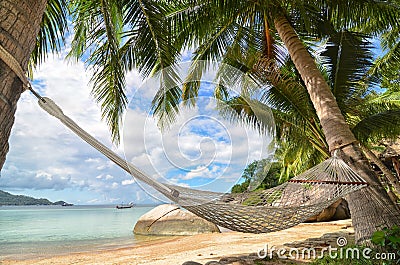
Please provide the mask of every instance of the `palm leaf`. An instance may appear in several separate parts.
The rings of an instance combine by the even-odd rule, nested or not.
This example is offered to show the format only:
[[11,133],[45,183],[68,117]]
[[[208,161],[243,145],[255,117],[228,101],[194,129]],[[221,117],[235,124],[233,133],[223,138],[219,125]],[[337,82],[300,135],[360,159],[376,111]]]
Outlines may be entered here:
[[123,27],[123,8],[120,1],[108,0],[101,0],[97,1],[76,1],[72,7],[72,13],[75,19],[76,23],[74,28],[76,33],[72,43],[72,48],[69,56],[78,58],[84,56],[87,50],[91,53],[86,62],[94,71],[91,81],[93,85],[92,93],[98,103],[100,104],[102,112],[102,118],[105,118],[112,134],[112,138],[114,142],[118,143],[120,139],[119,129],[122,115],[127,103],[127,99],[124,92],[125,86],[125,72],[123,66],[119,63],[120,56],[119,51]]
[[334,25],[336,29],[363,29],[364,32],[368,33],[377,34],[381,33],[391,27],[395,28],[400,25],[399,18],[400,13],[399,4],[393,1],[357,0],[354,1],[340,0],[338,1],[322,2],[330,8],[325,10],[329,13],[329,17]]
[[29,66],[29,71],[31,78],[33,69],[37,67],[41,63],[44,61],[49,52],[60,52],[65,40],[65,35],[67,31],[67,26],[68,6],[66,0],[49,0],[40,25],[40,29],[37,36],[35,46],[31,55]]
[[250,99],[244,96],[236,96],[219,104],[218,105],[218,109],[221,115],[232,123],[237,123],[248,126],[256,130],[262,134],[268,133],[274,135],[275,135],[275,124],[272,112],[268,106],[256,100]]
[[357,104],[360,97],[365,91],[360,85],[364,80],[367,72],[372,64],[371,45],[362,34],[347,31],[343,31],[335,34],[328,39],[325,50],[321,55],[324,58],[323,63],[327,69],[327,73],[329,74],[329,82],[333,93],[343,114],[347,113]]
[[394,139],[400,135],[400,110],[389,110],[389,111],[378,113],[374,115],[370,115],[359,122],[352,130],[358,140],[365,142],[370,141],[375,142],[379,140],[389,138]]
[[400,66],[400,41],[397,42],[397,43],[393,45],[387,53],[383,56],[375,61],[374,66],[370,71],[371,76],[372,75],[376,75],[378,72],[382,75],[386,75],[395,76],[398,74],[396,70],[392,73],[394,69],[398,69]]
[[126,70],[131,70],[137,67],[143,76],[153,75],[157,72],[160,82],[160,87],[152,102],[152,112],[158,119],[158,124],[160,128],[164,128],[174,121],[179,109],[180,98],[182,93],[178,86],[181,82],[175,64],[180,57],[179,51],[182,44],[179,44],[175,33],[171,27],[172,19],[170,14],[174,12],[175,4],[179,6],[179,2],[174,4],[167,1],[160,1],[156,2],[139,0],[130,5],[126,9],[126,16],[125,23],[129,26],[130,30],[126,33],[126,42],[121,49],[121,57]]

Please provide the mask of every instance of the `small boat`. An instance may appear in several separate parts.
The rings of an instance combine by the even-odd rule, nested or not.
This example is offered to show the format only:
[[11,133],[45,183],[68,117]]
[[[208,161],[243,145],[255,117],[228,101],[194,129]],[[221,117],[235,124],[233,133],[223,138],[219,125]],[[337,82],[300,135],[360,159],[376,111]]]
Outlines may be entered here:
[[117,209],[124,209],[131,208],[135,205],[132,203],[128,203],[130,204],[121,204],[116,206]]
[[63,206],[73,206],[73,204],[64,202],[62,205]]

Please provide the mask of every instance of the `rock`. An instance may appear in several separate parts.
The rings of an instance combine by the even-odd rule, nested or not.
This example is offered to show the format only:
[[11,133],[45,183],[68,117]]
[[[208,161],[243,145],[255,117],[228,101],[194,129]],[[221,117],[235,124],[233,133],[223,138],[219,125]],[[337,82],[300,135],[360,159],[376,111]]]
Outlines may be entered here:
[[202,264],[197,262],[191,261],[187,261],[185,262],[181,265],[202,265]]
[[133,232],[136,234],[145,235],[192,235],[206,233],[220,232],[219,228],[214,224],[203,219],[189,212],[180,209],[177,205],[167,204],[165,205],[161,205],[153,209],[142,216],[139,219],[135,225]]
[[342,199],[341,202],[336,209],[336,211],[333,217],[332,216],[332,220],[341,220],[348,219],[351,217],[349,208],[348,203],[345,199]]
[[349,231],[344,231],[346,230],[332,233],[327,233],[323,235],[319,238],[309,238],[303,241],[296,241],[289,243],[285,243],[284,246],[290,248],[296,248],[301,250],[305,248],[313,248],[317,250],[331,246],[333,247],[337,247],[337,242],[338,238],[345,238],[349,245],[350,244],[354,244],[354,235]]
[[259,258],[258,257],[254,258],[252,258],[248,256],[242,256],[240,257],[225,257],[220,259],[218,264],[227,265],[242,265],[259,264],[254,261]]
[[234,257],[223,257],[225,258],[221,258],[219,262],[224,264],[228,264],[233,262],[237,262],[240,261],[240,258]]
[[204,264],[207,265],[220,265],[222,264],[217,261],[210,261]]
[[350,212],[348,207],[348,203],[344,199],[340,199],[334,203],[320,213],[307,219],[306,222],[323,222],[337,220],[341,220],[350,218]]

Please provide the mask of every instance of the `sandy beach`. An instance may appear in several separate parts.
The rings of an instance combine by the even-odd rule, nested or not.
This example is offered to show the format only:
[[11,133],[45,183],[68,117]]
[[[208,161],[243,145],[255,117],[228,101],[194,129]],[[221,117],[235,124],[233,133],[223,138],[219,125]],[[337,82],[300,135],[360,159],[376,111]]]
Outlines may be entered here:
[[323,223],[315,223],[301,224],[295,227],[281,231],[265,234],[251,234],[236,232],[228,232],[171,238],[154,241],[135,246],[114,249],[95,252],[73,253],[65,255],[25,260],[4,260],[0,262],[2,264],[91,264],[141,264],[164,265],[175,265],[184,263],[186,261],[196,261],[203,264],[213,260],[217,261],[224,257],[234,257],[246,255],[256,252],[266,244],[270,247],[274,246],[278,247],[286,243],[319,237],[327,233],[341,232],[352,233],[351,220],[338,221]]

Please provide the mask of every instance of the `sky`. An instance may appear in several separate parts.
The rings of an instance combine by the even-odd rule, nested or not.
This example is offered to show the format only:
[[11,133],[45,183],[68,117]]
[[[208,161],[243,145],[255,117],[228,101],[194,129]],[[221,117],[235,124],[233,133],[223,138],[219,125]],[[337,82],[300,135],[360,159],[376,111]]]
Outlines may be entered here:
[[[122,141],[118,146],[112,145],[110,134],[105,122],[101,120],[100,109],[91,96],[89,81],[91,74],[84,66],[83,62],[72,63],[64,60],[68,47],[59,55],[51,55],[34,74],[34,88],[44,96],[51,98],[62,108],[64,112],[85,130],[121,156],[157,180],[167,183],[200,189],[227,192],[238,181],[246,165],[257,159],[271,157],[267,147],[271,139],[267,136],[261,136],[251,128],[232,123],[221,117],[216,109],[217,102],[211,97],[216,70],[211,67],[209,72],[203,75],[201,91],[197,106],[193,108],[183,108],[175,123],[166,131],[160,131],[155,120],[150,111],[150,103],[158,88],[159,79],[151,78],[143,81],[137,71],[127,73],[127,93],[130,103],[123,120]],[[128,174],[80,139],[58,121],[40,108],[35,97],[30,92],[24,92],[18,104],[15,122],[9,142],[10,148],[6,162],[1,172],[0,189],[15,194],[22,194],[39,198],[43,197],[53,201],[63,200],[75,204],[113,204],[133,202],[139,204],[165,203],[165,199],[152,189],[138,182]],[[180,74],[184,77],[188,67],[187,63],[180,66]],[[182,57],[188,59],[188,53]]]

